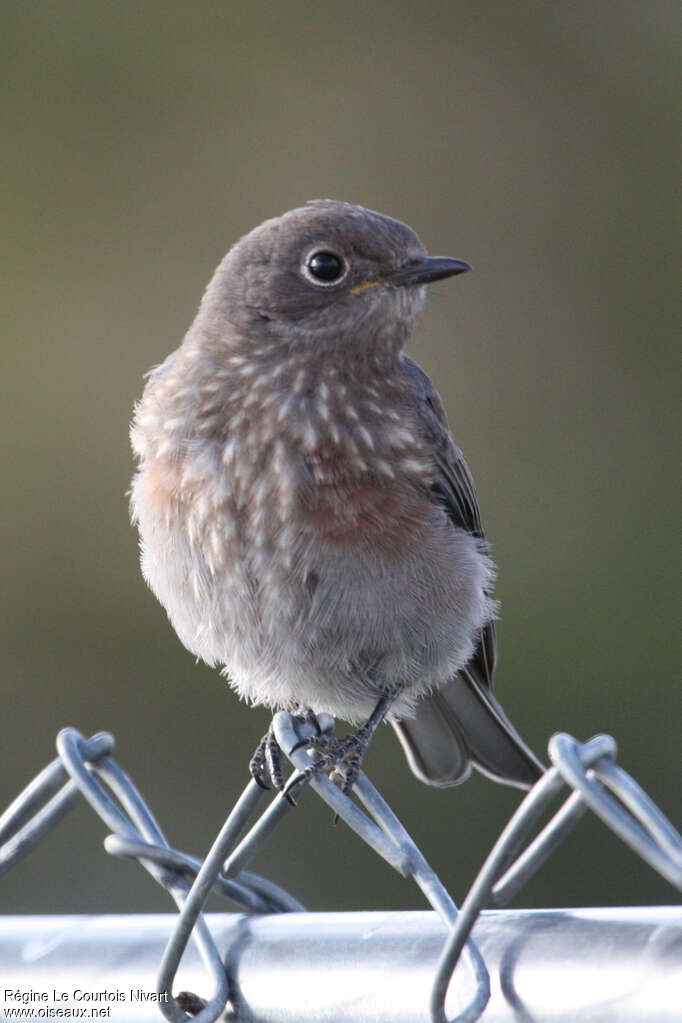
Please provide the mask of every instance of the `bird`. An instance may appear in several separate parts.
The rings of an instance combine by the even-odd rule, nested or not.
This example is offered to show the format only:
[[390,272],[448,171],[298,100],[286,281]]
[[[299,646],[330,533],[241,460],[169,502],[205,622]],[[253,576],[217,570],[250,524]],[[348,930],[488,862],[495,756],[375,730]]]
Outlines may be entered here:
[[[183,342],[149,374],[130,427],[137,468],[131,487],[131,517],[139,532],[142,572],[185,647],[209,665],[219,666],[233,689],[249,703],[284,710],[315,723],[322,713],[350,724],[348,735],[334,738],[319,728],[305,743],[312,753],[306,777],[323,770],[347,793],[356,781],[369,740],[383,719],[392,724],[414,775],[427,784],[444,788],[465,781],[473,767],[495,781],[529,789],[545,770],[505,714],[492,689],[497,652],[493,590],[495,569],[483,532],[472,475],[451,434],[442,401],[426,373],[405,353],[430,283],[469,271],[464,260],[430,256],[414,230],[399,220],[345,201],[318,199],[266,221],[236,242],[216,269]],[[272,726],[257,746],[249,768],[263,788],[272,784],[291,800],[293,781],[285,785]]]

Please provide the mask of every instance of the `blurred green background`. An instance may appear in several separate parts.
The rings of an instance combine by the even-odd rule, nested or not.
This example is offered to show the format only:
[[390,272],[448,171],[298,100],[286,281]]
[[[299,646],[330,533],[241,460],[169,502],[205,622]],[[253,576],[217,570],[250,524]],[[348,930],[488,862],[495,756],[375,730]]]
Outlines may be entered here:
[[[2,783],[2,805],[53,755],[54,735],[63,725],[115,733],[117,758],[143,791],[175,846],[202,856],[247,777],[247,759],[267,724],[266,712],[241,706],[217,673],[192,661],[142,580],[125,497],[132,468],[126,428],[145,372],[179,343],[215,265],[233,241],[260,221],[314,197],[338,197],[375,208],[411,223],[431,251],[471,260],[475,273],[435,288],[411,352],[434,377],[477,481],[484,520],[500,568],[501,658],[496,690],[519,729],[541,754],[557,729],[585,738],[604,730],[618,738],[621,761],[679,825],[679,648],[675,623],[676,413],[673,362],[679,251],[676,240],[679,8],[667,3],[348,2],[341,6],[307,3],[6,3],[0,12],[5,127],[2,147],[5,260],[3,364]],[[171,904],[138,867],[103,853],[104,826],[82,807],[2,882],[1,912],[161,911]],[[460,789],[433,792],[412,778],[389,729],[380,730],[365,767],[459,899],[520,796],[477,776]],[[422,907],[422,898],[307,795],[252,867],[285,884],[313,909]],[[518,906],[675,902],[676,893],[594,821],[586,820],[517,899]]]

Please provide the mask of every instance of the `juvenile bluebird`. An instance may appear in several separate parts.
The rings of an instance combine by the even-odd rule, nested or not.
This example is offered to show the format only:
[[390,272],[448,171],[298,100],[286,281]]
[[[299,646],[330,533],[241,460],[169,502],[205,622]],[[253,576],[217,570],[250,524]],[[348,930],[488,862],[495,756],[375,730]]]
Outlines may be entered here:
[[[494,567],[486,547],[471,473],[450,434],[442,402],[425,372],[403,353],[425,299],[426,284],[471,269],[461,260],[429,256],[414,231],[399,221],[345,202],[318,200],[262,224],[238,241],[218,266],[182,345],[150,374],[130,432],[139,469],[133,481],[131,508],[140,533],[142,571],[185,647],[211,665],[220,665],[230,684],[245,700],[309,717],[324,712],[359,726],[340,740],[321,734],[310,741],[318,759],[309,771],[332,771],[346,792],[351,788],[370,737],[384,716],[393,724],[413,772],[424,782],[443,787],[464,781],[473,766],[496,781],[529,788],[544,768],[520,738],[492,693],[496,648],[492,591]],[[258,746],[250,767],[256,780],[284,788],[274,737],[269,732]]]

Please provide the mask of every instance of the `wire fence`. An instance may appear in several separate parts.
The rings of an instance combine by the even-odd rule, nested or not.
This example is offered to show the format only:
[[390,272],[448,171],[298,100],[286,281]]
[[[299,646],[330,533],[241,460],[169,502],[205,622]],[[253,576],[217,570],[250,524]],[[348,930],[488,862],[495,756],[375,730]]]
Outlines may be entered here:
[[[104,732],[87,739],[70,727],[57,736],[58,757],[25,788],[0,818],[0,876],[26,855],[83,796],[110,830],[104,846],[111,855],[136,859],[175,900],[180,912],[161,958],[157,980],[157,1006],[172,1023],[215,1023],[230,1003],[235,1012],[236,992],[230,989],[224,944],[221,949],[202,911],[210,892],[218,892],[254,914],[304,913],[302,904],[279,886],[246,869],[293,805],[278,793],[250,827],[249,823],[266,792],[252,780],[248,783],[203,862],[172,848],[134,784],[111,757],[115,740]],[[415,881],[447,930],[431,981],[427,1016],[431,1023],[447,1023],[446,998],[450,1012],[456,987],[456,1014],[448,1023],[475,1023],[490,1001],[490,951],[484,956],[470,934],[490,900],[504,905],[538,870],[588,809],[675,887],[682,889],[682,838],[635,780],[616,764],[617,746],[612,738],[601,734],[583,744],[566,734],[556,734],[548,745],[551,766],[523,800],[489,853],[460,910],[397,817],[362,772],[353,790],[364,810],[323,775],[314,775],[307,783],[355,833],[400,874]],[[303,773],[313,755],[299,744],[315,731],[311,724],[280,711],[272,721],[276,739],[296,771]],[[173,985],[191,937],[209,976],[212,992],[207,998],[189,990],[173,996]],[[551,803],[562,795],[564,800],[546,825],[520,851]],[[317,724],[331,735],[334,720],[321,714]],[[230,1019],[252,1019],[251,1015],[231,1015]]]

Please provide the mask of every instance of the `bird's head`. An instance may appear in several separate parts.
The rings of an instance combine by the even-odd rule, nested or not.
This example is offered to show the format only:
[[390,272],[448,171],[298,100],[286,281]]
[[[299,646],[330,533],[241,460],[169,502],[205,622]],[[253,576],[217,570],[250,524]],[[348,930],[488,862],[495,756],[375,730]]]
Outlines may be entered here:
[[203,331],[213,335],[227,331],[237,334],[241,344],[285,344],[289,349],[307,345],[325,351],[356,345],[400,350],[408,338],[424,301],[426,284],[470,269],[462,260],[429,256],[415,232],[403,223],[370,210],[340,201],[318,200],[261,224],[235,244],[218,268],[204,296],[198,319]]

